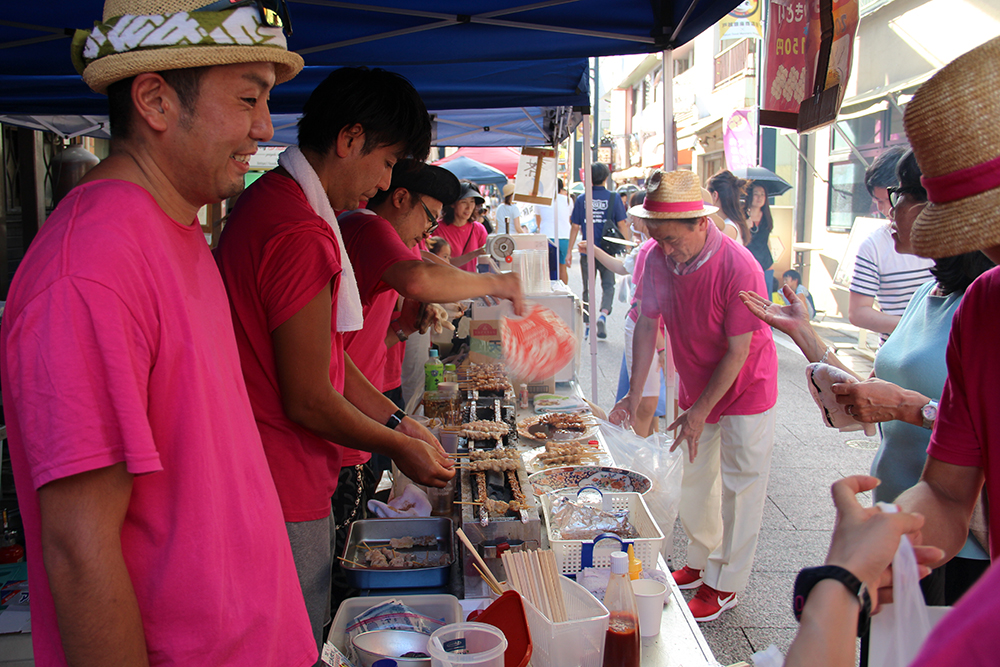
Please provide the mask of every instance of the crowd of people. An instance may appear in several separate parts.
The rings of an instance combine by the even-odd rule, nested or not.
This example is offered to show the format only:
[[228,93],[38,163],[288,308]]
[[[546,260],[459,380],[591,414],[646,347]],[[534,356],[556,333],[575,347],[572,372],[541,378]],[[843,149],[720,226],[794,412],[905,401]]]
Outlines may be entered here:
[[[381,69],[339,68],[313,91],[303,109],[297,145],[284,151],[277,167],[243,191],[249,158],[273,133],[268,106],[269,90],[297,75],[304,61],[286,48],[283,18],[247,5],[202,8],[203,0],[175,0],[170,17],[214,25],[236,16],[253,44],[121,44],[111,52],[75,43],[87,85],[109,98],[112,152],[65,197],[31,244],[11,285],[0,332],[0,371],[10,450],[27,545],[36,664],[316,664],[331,612],[349,594],[333,557],[349,523],[361,517],[388,462],[422,485],[444,487],[456,472],[435,436],[408,414],[407,380],[428,350],[427,329],[451,316],[444,305],[482,295],[509,300],[520,314],[524,300],[516,274],[476,273],[490,221],[480,189],[426,162],[432,134],[427,108],[408,80]],[[839,400],[858,421],[883,424],[873,475],[842,480],[832,488],[839,515],[825,569],[800,574],[802,627],[786,664],[849,664],[865,596],[888,599],[886,570],[902,534],[910,534],[928,577],[923,591],[929,604],[959,604],[917,663],[990,664],[993,571],[987,554],[1000,545],[1000,518],[987,517],[988,539],[969,527],[982,490],[1000,489],[1000,475],[989,449],[999,422],[990,407],[998,351],[981,336],[994,325],[1000,239],[995,213],[1000,185],[1000,135],[991,121],[1000,111],[999,39],[956,60],[924,85],[908,105],[904,120],[913,151],[879,159],[867,185],[893,222],[886,232],[896,254],[928,257],[929,283],[915,286],[900,314],[878,313],[886,340],[870,378],[834,386]],[[651,434],[667,367],[677,367],[681,415],[668,426],[686,452],[680,517],[690,542],[687,564],[672,575],[680,587],[699,589],[689,606],[697,621],[711,621],[736,605],[750,575],[764,506],[776,418],[777,362],[771,327],[789,334],[809,360],[843,366],[811,327],[810,296],[795,271],[785,272],[785,305],[772,303],[768,240],[773,224],[764,188],[723,171],[709,179],[707,197],[692,171],[656,172],[628,204],[607,188],[608,165],[593,164],[592,212],[602,293],[595,334],[605,338],[618,273],[632,278],[625,391],[610,416]],[[492,224],[534,228],[550,238],[564,280],[578,235],[586,239],[584,194],[572,206],[561,181],[552,205],[523,221],[507,187]],[[896,297],[882,290],[902,271],[881,240],[862,269],[877,282],[857,278],[858,313]],[[201,207],[239,196],[213,254],[195,217]],[[120,15],[162,12],[153,0],[109,0],[94,37],[114,29]],[[876,500],[897,503],[897,515],[861,507],[854,496],[874,488]],[[588,265],[581,254],[585,302],[589,297]]]

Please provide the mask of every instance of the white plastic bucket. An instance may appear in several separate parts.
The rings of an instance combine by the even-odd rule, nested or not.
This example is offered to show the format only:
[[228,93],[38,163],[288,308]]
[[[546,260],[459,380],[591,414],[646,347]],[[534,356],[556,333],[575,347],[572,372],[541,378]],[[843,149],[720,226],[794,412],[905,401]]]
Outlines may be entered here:
[[428,645],[432,667],[504,667],[504,653],[507,647],[507,641],[502,632],[496,627],[481,623],[467,622],[448,625],[438,629],[431,635]]

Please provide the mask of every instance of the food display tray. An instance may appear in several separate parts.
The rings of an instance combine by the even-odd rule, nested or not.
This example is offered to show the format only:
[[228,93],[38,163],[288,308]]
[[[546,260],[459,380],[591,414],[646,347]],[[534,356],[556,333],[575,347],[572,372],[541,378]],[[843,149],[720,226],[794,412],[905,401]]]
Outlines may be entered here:
[[[447,586],[449,581],[449,570],[454,558],[453,540],[454,530],[451,519],[439,517],[416,518],[371,519],[359,520],[352,522],[342,554],[345,561],[341,562],[348,584],[356,588],[367,589],[427,588]],[[390,538],[417,537],[432,534],[437,540],[436,547],[415,547],[401,551],[405,553],[442,552],[448,555],[448,564],[439,566],[393,569],[379,569],[356,566],[346,560],[364,563],[367,549],[359,545],[363,542],[370,547],[389,547]]]

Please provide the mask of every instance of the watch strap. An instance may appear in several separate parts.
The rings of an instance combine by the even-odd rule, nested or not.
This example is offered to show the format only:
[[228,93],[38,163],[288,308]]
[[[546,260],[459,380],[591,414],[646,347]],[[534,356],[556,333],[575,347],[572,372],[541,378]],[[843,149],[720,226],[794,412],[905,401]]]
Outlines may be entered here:
[[403,419],[407,416],[405,411],[401,410],[398,410],[389,417],[385,425],[388,428],[394,430],[400,425]]
[[391,320],[390,326],[396,335],[400,342],[404,342],[408,340],[408,334],[405,333],[401,324],[398,320]]
[[843,584],[859,600],[858,637],[867,634],[870,622],[871,604],[871,599],[866,587],[858,578],[845,568],[833,565],[826,565],[821,567],[806,568],[800,571],[795,582],[793,597],[793,610],[797,621],[801,621],[801,615],[811,591],[816,584],[825,579],[833,579]]

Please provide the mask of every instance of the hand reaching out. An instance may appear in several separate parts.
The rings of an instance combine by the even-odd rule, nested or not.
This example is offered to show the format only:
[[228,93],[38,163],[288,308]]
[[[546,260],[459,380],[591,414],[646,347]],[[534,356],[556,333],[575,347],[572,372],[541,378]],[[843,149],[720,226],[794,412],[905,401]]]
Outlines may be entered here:
[[769,325],[793,337],[798,330],[810,326],[807,309],[796,296],[793,290],[786,285],[782,292],[786,300],[790,305],[779,305],[771,302],[755,292],[740,291],[739,296],[750,312]]

